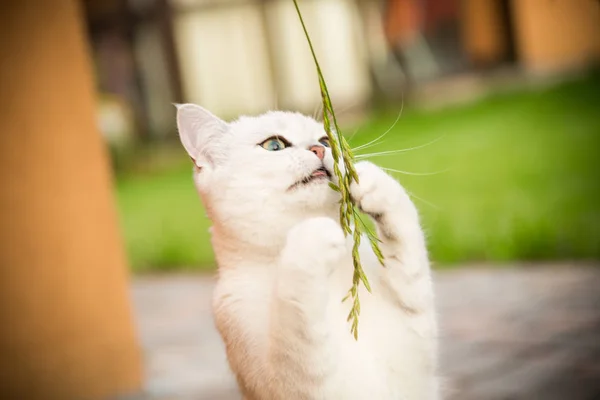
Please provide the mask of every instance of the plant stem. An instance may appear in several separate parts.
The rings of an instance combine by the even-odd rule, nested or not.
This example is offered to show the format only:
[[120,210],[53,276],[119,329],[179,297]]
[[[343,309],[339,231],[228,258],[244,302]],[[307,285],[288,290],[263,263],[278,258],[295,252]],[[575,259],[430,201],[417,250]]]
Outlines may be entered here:
[[[353,236],[354,244],[352,251],[354,270],[352,286],[342,302],[352,297],[352,307],[348,316],[348,322],[352,321],[351,326],[351,332],[357,341],[358,338],[358,319],[360,312],[359,285],[361,281],[366,289],[371,292],[370,285],[361,264],[359,251],[360,239],[364,232],[368,238],[371,246],[379,261],[383,264],[383,257],[379,248],[377,237],[366,226],[360,217],[359,212],[353,203],[350,193],[350,186],[353,180],[358,184],[358,176],[353,164],[354,159],[350,147],[343,136],[339,128],[325,80],[298,4],[297,0],[293,1],[316,67],[323,106],[323,124],[327,135],[331,143],[332,154],[334,159],[334,174],[338,181],[338,185],[331,183],[330,187],[341,194],[340,209],[340,224],[346,236],[352,232],[351,226],[354,228]],[[343,166],[343,174],[340,168],[340,159]],[[332,131],[332,121],[335,135]]]

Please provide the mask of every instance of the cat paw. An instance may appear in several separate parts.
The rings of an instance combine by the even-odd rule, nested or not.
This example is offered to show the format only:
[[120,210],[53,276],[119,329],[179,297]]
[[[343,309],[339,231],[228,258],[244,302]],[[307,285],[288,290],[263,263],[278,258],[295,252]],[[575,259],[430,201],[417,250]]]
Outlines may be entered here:
[[346,238],[341,228],[337,222],[330,218],[326,217],[316,217],[307,219],[299,223],[289,231],[286,244],[283,255],[285,259],[293,259],[295,264],[302,263],[311,266],[318,264],[333,268],[344,256],[348,251]]
[[414,209],[414,207],[403,187],[392,177],[379,167],[370,162],[364,161],[356,164],[355,167],[359,180],[358,184],[353,181],[350,187],[350,193],[353,200],[358,207],[364,212],[376,219],[386,213],[399,210],[403,208]]

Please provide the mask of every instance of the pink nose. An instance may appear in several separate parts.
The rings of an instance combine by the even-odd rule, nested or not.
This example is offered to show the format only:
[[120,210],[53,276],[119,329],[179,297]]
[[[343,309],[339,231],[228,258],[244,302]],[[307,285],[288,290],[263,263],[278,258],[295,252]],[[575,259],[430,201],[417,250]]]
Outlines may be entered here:
[[322,146],[318,145],[314,145],[309,148],[309,150],[315,154],[319,159],[323,160],[325,153],[325,148]]

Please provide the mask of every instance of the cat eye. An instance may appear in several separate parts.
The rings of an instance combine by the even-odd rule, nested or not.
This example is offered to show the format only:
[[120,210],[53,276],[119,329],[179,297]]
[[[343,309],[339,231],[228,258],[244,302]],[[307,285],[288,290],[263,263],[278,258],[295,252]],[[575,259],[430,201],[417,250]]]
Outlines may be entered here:
[[260,143],[260,146],[269,151],[277,151],[285,149],[287,147],[291,146],[291,144],[281,137],[273,136]]
[[320,139],[319,138],[319,143],[326,147],[330,147],[330,141],[328,137],[326,136],[325,136]]

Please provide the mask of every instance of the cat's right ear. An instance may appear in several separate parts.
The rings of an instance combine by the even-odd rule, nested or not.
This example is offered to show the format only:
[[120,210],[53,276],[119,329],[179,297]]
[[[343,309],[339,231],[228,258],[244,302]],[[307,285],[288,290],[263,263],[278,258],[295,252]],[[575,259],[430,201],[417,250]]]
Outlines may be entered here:
[[223,156],[218,145],[222,137],[228,131],[228,124],[205,109],[195,104],[187,103],[189,104],[174,104],[177,109],[177,126],[181,142],[190,157],[198,168],[209,166],[213,167],[221,161]]

